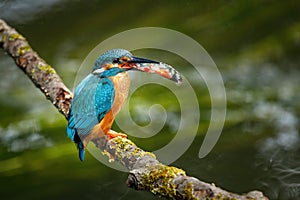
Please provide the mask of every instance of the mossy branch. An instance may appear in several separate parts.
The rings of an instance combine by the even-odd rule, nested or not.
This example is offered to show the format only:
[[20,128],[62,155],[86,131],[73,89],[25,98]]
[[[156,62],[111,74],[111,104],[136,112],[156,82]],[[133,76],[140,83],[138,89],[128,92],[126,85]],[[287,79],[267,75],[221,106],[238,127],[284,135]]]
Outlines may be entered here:
[[63,115],[67,117],[69,112],[70,104],[72,99],[72,95],[70,91],[63,83],[59,76],[54,69],[41,58],[38,55],[35,51],[33,51],[26,39],[14,29],[7,25],[4,21],[0,19],[0,45],[13,59],[18,67],[23,70],[32,81],[45,95],[56,107]]
[[[111,158],[119,162],[131,172],[126,182],[128,187],[138,190],[146,190],[159,195],[172,199],[236,199],[268,199],[260,191],[253,191],[244,195],[240,195],[228,192],[221,189],[212,184],[205,183],[193,177],[187,176],[184,170],[174,167],[165,165],[159,162],[153,153],[147,152],[141,149],[128,139],[117,137],[108,141],[104,138],[94,139],[92,142],[103,151],[108,153]],[[26,39],[14,29],[6,24],[5,21],[0,19],[0,46],[8,55],[12,57],[18,67],[23,70],[32,81],[67,119],[72,98],[72,94],[68,88],[64,85],[61,79],[52,67],[39,57],[37,53],[33,51]]]

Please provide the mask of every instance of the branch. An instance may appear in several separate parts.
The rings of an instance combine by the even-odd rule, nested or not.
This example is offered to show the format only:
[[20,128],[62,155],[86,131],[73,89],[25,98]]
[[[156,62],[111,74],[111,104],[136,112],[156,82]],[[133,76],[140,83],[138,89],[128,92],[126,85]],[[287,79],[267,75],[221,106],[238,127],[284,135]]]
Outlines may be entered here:
[[7,25],[4,21],[0,19],[0,45],[13,59],[18,67],[25,72],[32,81],[44,94],[55,106],[66,118],[67,118],[72,98],[72,95],[69,89],[65,86],[60,78],[54,69],[41,58],[38,55],[35,51],[33,51],[26,39],[14,29]]
[[[192,177],[186,175],[185,171],[171,166],[167,166],[159,162],[154,154],[143,150],[138,147],[131,141],[124,138],[117,137],[110,140],[103,138],[94,139],[92,142],[112,159],[118,161],[130,171],[130,173],[126,183],[128,187],[138,190],[144,190],[173,199],[239,199],[243,200],[250,199],[269,199],[258,191],[253,191],[244,195],[240,195],[228,192],[217,187],[213,184],[209,184]],[[33,51],[26,39],[14,29],[6,24],[3,20],[0,19],[0,47],[12,57],[18,67],[23,70],[32,81],[67,119],[72,98],[72,94],[68,88],[64,85],[61,79],[52,67],[39,57],[37,53]]]

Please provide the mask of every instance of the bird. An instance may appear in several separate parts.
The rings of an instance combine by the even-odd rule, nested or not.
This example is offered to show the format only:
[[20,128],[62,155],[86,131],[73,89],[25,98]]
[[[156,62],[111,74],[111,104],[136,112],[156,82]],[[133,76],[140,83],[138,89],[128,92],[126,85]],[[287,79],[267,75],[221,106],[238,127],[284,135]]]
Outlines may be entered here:
[[105,137],[109,140],[118,136],[127,138],[126,134],[113,131],[111,127],[117,114],[127,99],[130,83],[130,79],[127,71],[132,70],[158,74],[179,84],[182,82],[182,77],[179,72],[169,65],[161,62],[133,56],[132,53],[127,50],[121,49],[113,49],[107,51],[98,57],[95,62],[92,70],[78,85],[75,89],[69,112],[67,130],[67,136],[76,144],[79,154],[79,159],[83,162],[85,150],[90,140],[100,137]]

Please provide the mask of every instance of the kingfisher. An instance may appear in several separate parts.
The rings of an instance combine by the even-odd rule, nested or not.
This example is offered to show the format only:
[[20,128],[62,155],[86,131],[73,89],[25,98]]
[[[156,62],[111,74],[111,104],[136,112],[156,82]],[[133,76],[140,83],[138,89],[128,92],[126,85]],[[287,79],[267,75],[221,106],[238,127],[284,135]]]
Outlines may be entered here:
[[120,110],[124,103],[128,95],[130,80],[127,71],[132,70],[158,74],[179,84],[182,82],[182,77],[174,68],[167,64],[161,62],[133,56],[129,51],[122,49],[113,49],[104,53],[97,59],[91,72],[88,76],[83,79],[75,89],[74,95],[72,101],[68,119],[67,132],[68,137],[75,143],[79,152],[79,159],[83,162],[85,149],[90,140],[101,137],[106,137],[108,140],[118,136],[127,138],[126,134],[113,131],[111,128],[116,115]]

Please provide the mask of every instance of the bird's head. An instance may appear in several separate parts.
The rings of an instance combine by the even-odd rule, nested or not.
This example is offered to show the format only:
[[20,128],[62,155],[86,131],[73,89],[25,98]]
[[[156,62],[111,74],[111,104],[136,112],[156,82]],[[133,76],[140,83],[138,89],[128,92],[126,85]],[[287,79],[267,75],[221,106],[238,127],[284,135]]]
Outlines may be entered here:
[[119,73],[130,70],[135,70],[152,73],[158,74],[166,78],[174,81],[179,84],[182,82],[182,78],[180,74],[174,68],[167,64],[160,62],[133,56],[129,51],[122,49],[114,49],[108,51],[103,54],[96,60],[95,65],[92,72],[94,74],[98,74],[102,77],[108,77],[113,76]]

